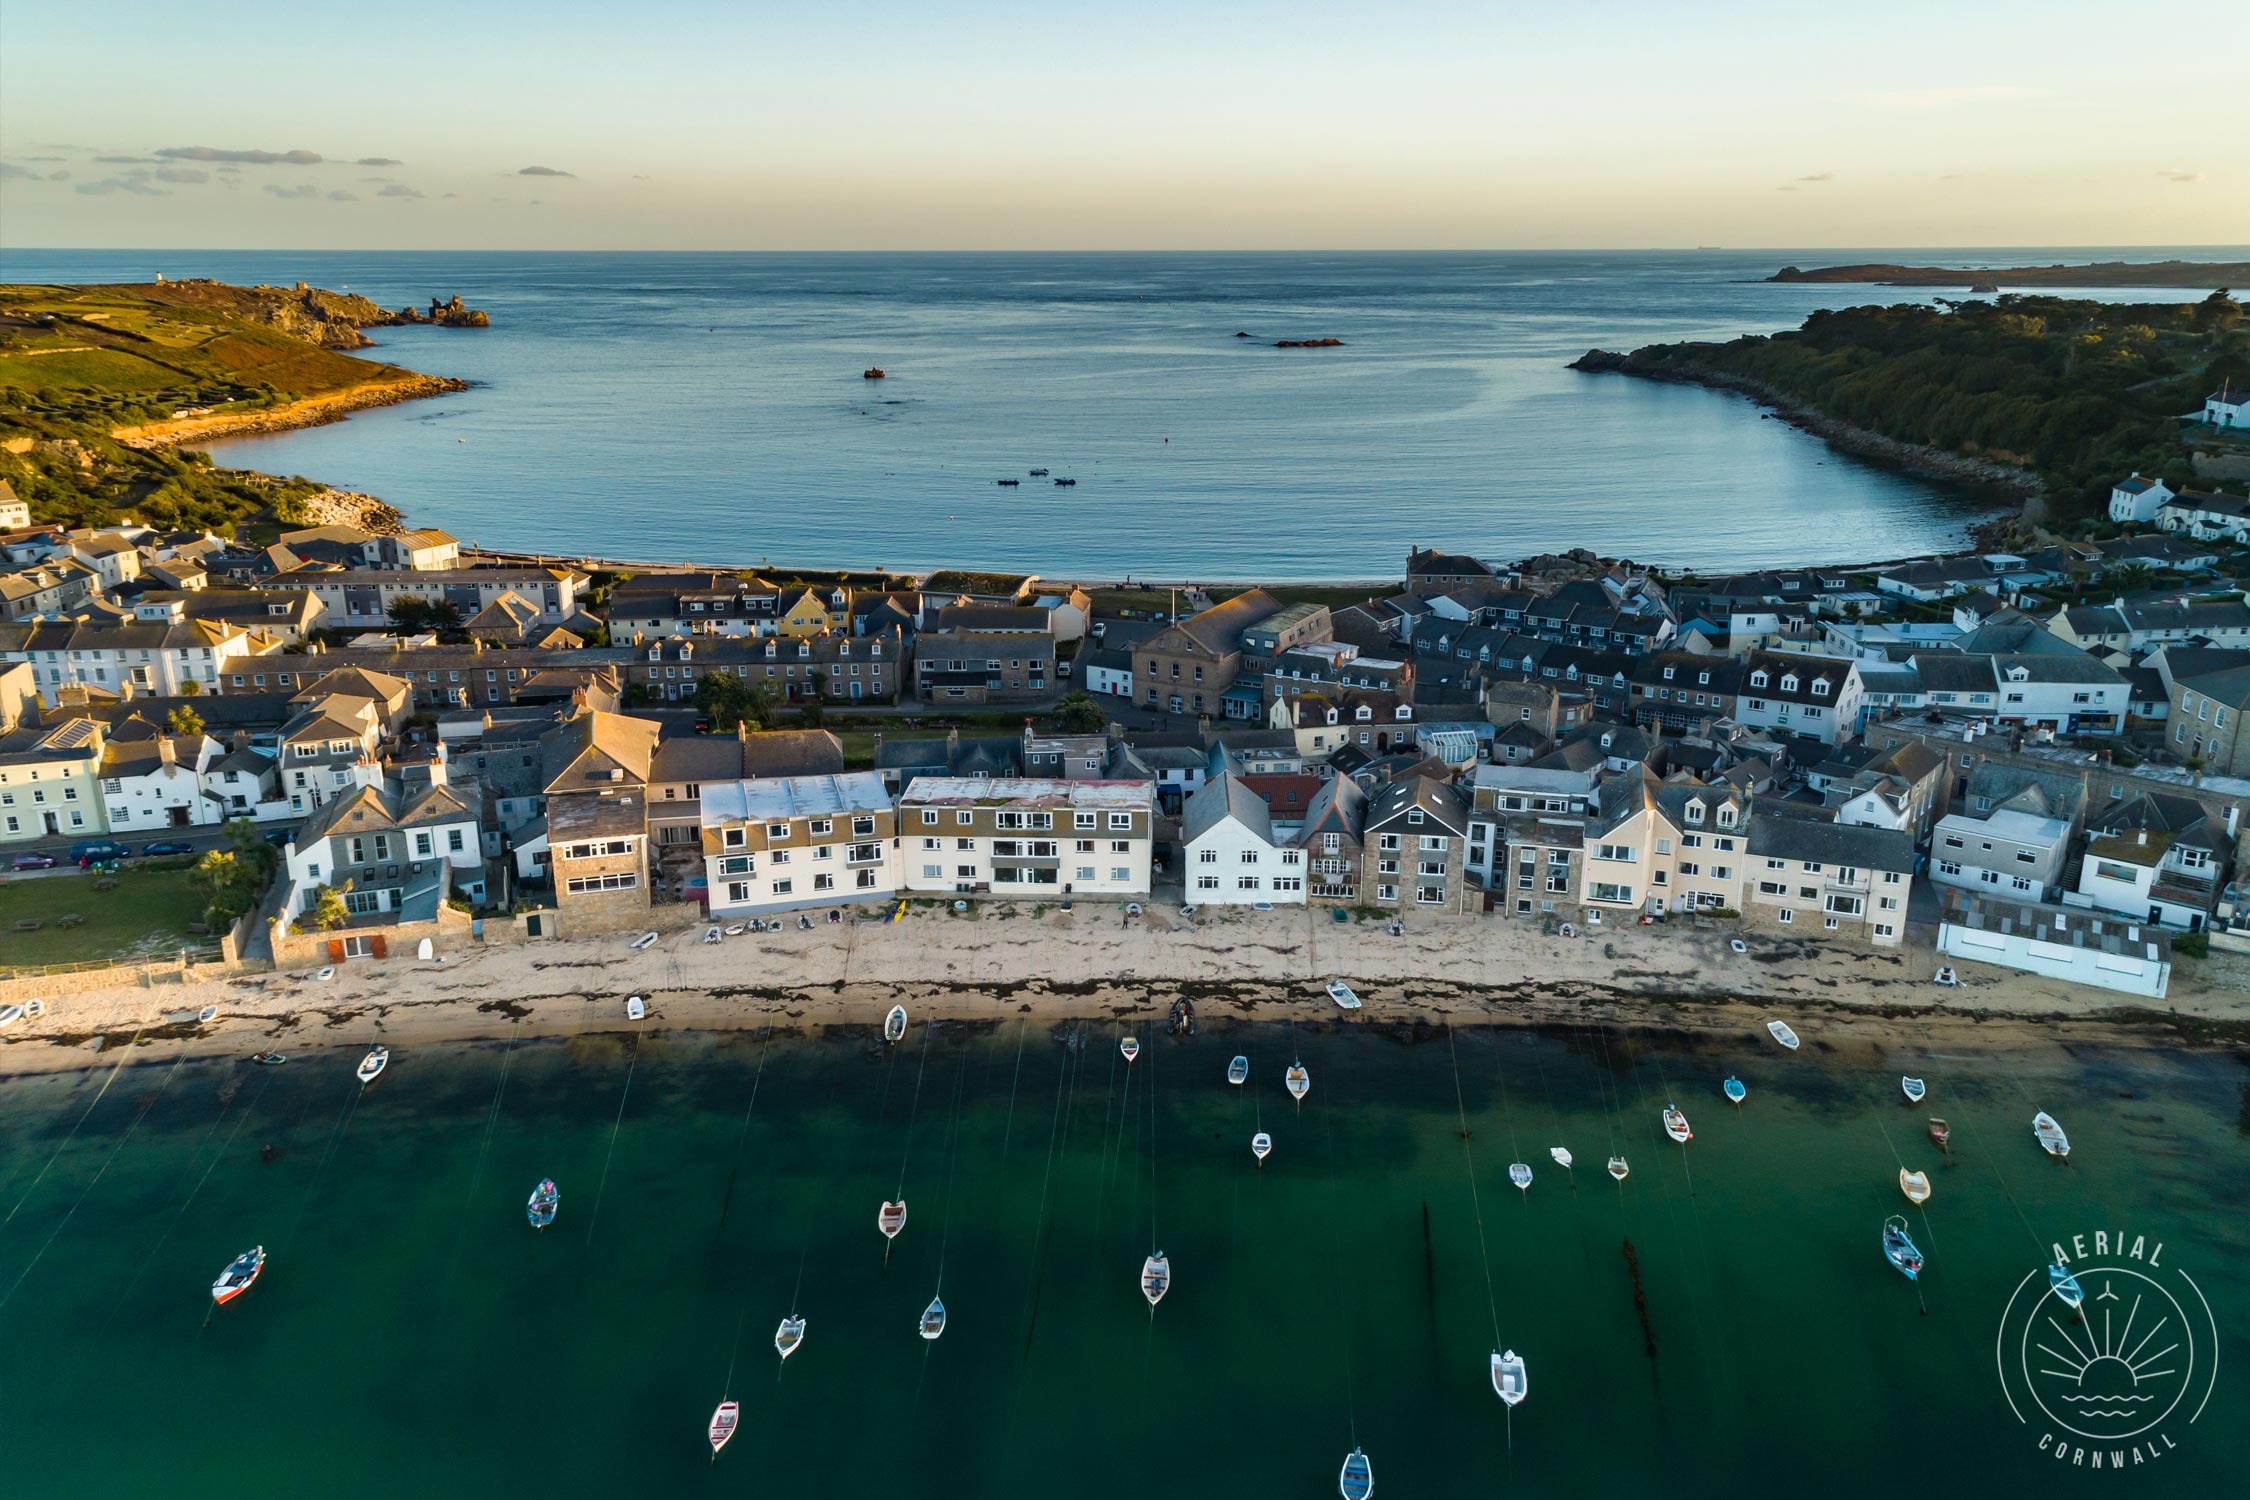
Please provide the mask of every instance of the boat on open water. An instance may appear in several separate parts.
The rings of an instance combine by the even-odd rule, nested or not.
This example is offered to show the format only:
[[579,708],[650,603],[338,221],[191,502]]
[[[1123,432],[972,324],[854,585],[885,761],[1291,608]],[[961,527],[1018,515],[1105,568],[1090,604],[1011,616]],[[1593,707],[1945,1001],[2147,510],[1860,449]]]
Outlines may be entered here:
[[1941,1149],[1949,1153],[1950,1127],[1947,1121],[1932,1116],[1928,1121],[1927,1132],[1931,1141]]
[[1527,1374],[1524,1360],[1511,1349],[1504,1352],[1495,1351],[1491,1357],[1491,1379],[1496,1393],[1505,1404],[1511,1407],[1521,1402],[1527,1394]]
[[1926,1173],[1914,1171],[1901,1167],[1898,1179],[1901,1190],[1910,1201],[1918,1205],[1927,1202],[1932,1192],[1930,1181]]
[[721,1402],[711,1416],[708,1428],[708,1437],[714,1459],[732,1438],[739,1424],[739,1403],[730,1400]]
[[1136,1060],[1140,1050],[1140,1044],[1135,1036],[1126,1036],[1120,1042],[1120,1052],[1129,1066]]
[[907,1218],[907,1204],[903,1199],[895,1202],[886,1200],[882,1205],[878,1217],[878,1227],[887,1240],[894,1239],[903,1228]]
[[552,1178],[541,1180],[528,1200],[526,1210],[528,1222],[536,1229],[543,1229],[552,1225],[559,1208],[559,1190]]
[[1573,1160],[1572,1154],[1566,1147],[1558,1145],[1550,1148],[1550,1157],[1567,1171],[1572,1168]]
[[2033,1127],[2036,1139],[2045,1151],[2059,1159],[2067,1159],[2070,1153],[2070,1145],[2067,1136],[2058,1122],[2050,1115],[2043,1111],[2035,1115]]
[[261,1273],[267,1255],[263,1245],[252,1248],[237,1257],[224,1268],[212,1285],[212,1296],[215,1304],[224,1305],[248,1290]]
[[1917,1280],[1924,1263],[1923,1256],[1908,1234],[1905,1219],[1893,1215],[1885,1221],[1882,1234],[1882,1247],[1885,1259],[1910,1280]]
[[1300,1061],[1294,1061],[1285,1073],[1285,1085],[1289,1093],[1300,1103],[1309,1091],[1310,1085],[1309,1073]]
[[367,1053],[356,1070],[358,1081],[364,1086],[372,1083],[387,1067],[389,1056],[387,1048],[379,1046]]
[[1926,1085],[1924,1079],[1908,1076],[1902,1076],[1900,1083],[1905,1099],[1911,1104],[1919,1104],[1926,1095]]
[[1746,1099],[1747,1089],[1738,1077],[1730,1076],[1723,1083],[1722,1088],[1726,1098],[1733,1103],[1739,1105]]
[[1508,1172],[1511,1182],[1521,1191],[1527,1191],[1533,1180],[1533,1171],[1527,1163],[1517,1162],[1510,1165]]
[[1343,1462],[1339,1477],[1339,1492],[1344,1500],[1369,1500],[1373,1493],[1373,1484],[1371,1463],[1364,1451],[1355,1447]]
[[1793,1051],[1800,1047],[1800,1039],[1791,1027],[1785,1022],[1775,1020],[1768,1023],[1767,1029],[1776,1042],[1785,1049]]
[[784,1361],[799,1348],[805,1336],[806,1320],[801,1316],[793,1314],[784,1318],[778,1326],[774,1342],[779,1355]]
[[1630,1169],[1625,1157],[1621,1155],[1613,1155],[1608,1159],[1607,1171],[1615,1180],[1621,1183],[1628,1177]]
[[2051,1293],[2074,1310],[2080,1308],[2084,1300],[2084,1290],[2072,1273],[2060,1263],[2051,1263],[2048,1271]]
[[1692,1138],[1693,1133],[1683,1112],[1674,1105],[1667,1105],[1662,1112],[1662,1121],[1666,1134],[1676,1142],[1684,1144]]
[[933,1296],[933,1300],[923,1312],[920,1318],[918,1328],[920,1337],[926,1341],[934,1341],[941,1336],[946,1326],[947,1312],[940,1297]]
[[1168,1292],[1170,1281],[1170,1271],[1168,1259],[1160,1250],[1146,1257],[1139,1282],[1144,1295],[1152,1311]]
[[1246,1080],[1249,1070],[1249,1061],[1245,1055],[1238,1055],[1231,1060],[1227,1073],[1227,1082],[1231,1085],[1241,1086]]
[[1261,1165],[1263,1161],[1271,1152],[1273,1143],[1269,1133],[1261,1131],[1253,1136],[1251,1147],[1254,1156]]

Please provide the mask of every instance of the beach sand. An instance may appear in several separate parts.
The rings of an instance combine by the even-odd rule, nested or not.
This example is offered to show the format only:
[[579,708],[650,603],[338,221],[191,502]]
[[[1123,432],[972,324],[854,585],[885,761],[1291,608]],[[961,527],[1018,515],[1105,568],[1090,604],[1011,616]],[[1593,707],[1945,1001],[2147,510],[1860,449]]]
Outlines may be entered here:
[[[343,965],[325,983],[311,970],[79,993],[50,1000],[46,1016],[0,1032],[0,1074],[88,1068],[129,1044],[139,1061],[169,1057],[177,1049],[299,1050],[502,1037],[520,1028],[551,1035],[626,1031],[625,996],[645,995],[651,1029],[874,1027],[893,1002],[917,1019],[1142,1019],[1153,1034],[1175,996],[1192,998],[1206,1027],[1232,1018],[1324,1024],[1342,1017],[1322,989],[1331,976],[1351,982],[1365,1004],[1353,1024],[1408,1032],[1436,1022],[1592,1025],[1759,1038],[1766,1018],[1785,1016],[1818,1051],[1932,1042],[1995,1047],[2059,1033],[2160,1046],[2226,1046],[2250,1038],[2250,961],[2219,955],[2175,970],[2170,999],[2153,1003],[1985,966],[1960,963],[1961,987],[1935,985],[1936,956],[1927,950],[1884,951],[1714,925],[1596,926],[1567,939],[1518,920],[1407,915],[1402,936],[1376,920],[1334,924],[1327,909],[1208,909],[1191,919],[1168,907],[1129,919],[1117,905],[1082,905],[1070,912],[986,902],[967,913],[920,905],[894,923],[870,907],[835,923],[704,943],[700,926],[668,933],[638,952],[627,934]],[[206,1004],[221,1008],[216,1022],[198,1027],[193,1015]]]

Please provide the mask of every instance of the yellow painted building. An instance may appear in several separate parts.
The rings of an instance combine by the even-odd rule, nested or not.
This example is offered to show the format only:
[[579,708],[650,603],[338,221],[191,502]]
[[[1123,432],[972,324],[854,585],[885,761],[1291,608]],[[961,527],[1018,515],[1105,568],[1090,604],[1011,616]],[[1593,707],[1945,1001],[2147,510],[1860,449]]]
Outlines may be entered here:
[[0,743],[0,847],[54,837],[91,838],[108,832],[99,778],[104,738],[101,726],[94,720],[77,717],[47,731],[25,730]]
[[780,635],[793,638],[805,638],[820,635],[831,630],[848,633],[851,626],[851,593],[845,588],[814,589],[810,587],[785,592],[778,614],[777,630]]

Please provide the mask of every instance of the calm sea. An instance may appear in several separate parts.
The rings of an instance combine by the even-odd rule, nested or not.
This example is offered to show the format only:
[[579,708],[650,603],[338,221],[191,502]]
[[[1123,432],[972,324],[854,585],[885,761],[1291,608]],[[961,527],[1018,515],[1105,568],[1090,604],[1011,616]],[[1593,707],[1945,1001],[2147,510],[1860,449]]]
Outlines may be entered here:
[[[1096,577],[1320,579],[1394,576],[1409,546],[1443,544],[1499,558],[1573,546],[1694,567],[1874,560],[1957,546],[1976,499],[1848,460],[1734,397],[1567,371],[1585,349],[1783,330],[1819,307],[1915,296],[1881,288],[1760,285],[1780,265],[1900,258],[2001,264],[2171,253],[2043,250],[1966,252],[890,255],[0,251],[5,280],[141,280],[157,274],[347,287],[393,306],[459,293],[495,320],[484,332],[382,331],[385,358],[478,382],[468,394],[360,415],[332,427],[218,445],[222,460],[376,493],[424,523],[491,546],[660,560],[1011,568]],[[1341,337],[1340,349],[1281,351],[1276,339]],[[2169,301],[2196,293],[2089,292],[2091,296]],[[1059,489],[1030,468],[1080,481]]]
[[[1184,1044],[1154,1036],[1129,1072],[1106,1025],[1076,1054],[1014,1016],[989,1028],[918,1028],[887,1054],[862,1041],[663,1034],[396,1049],[387,1075],[362,1097],[349,1073],[358,1050],[299,1051],[283,1069],[251,1069],[231,1047],[170,1064],[8,1082],[0,1096],[0,1474],[16,1496],[664,1495],[1221,1497],[1331,1494],[1344,1453],[1364,1445],[1385,1496],[1820,1493],[1828,1497],[2241,1494],[2250,1478],[2250,1157],[2239,1059],[2056,1046],[1991,1057],[1826,1055],[1814,1027],[1800,1055],[1751,1040],[1654,1048],[1604,1033],[1429,1032],[1414,1045],[1363,1029],[1212,1025]],[[2058,1467],[2002,1394],[1995,1347],[2012,1290],[2046,1263],[2045,1243],[2098,1230],[2144,1236],[2207,1294],[2219,1332],[2179,1324],[2194,1371],[2218,1359],[2216,1392],[2165,1417],[2162,1460],[2117,1474]],[[204,1289],[231,1256],[257,1242],[271,1255],[260,1283],[215,1313]],[[1925,1075],[1956,1149],[1939,1158],[1895,1082],[1902,1068]],[[1510,1421],[1486,1379],[1495,1342],[1526,1356],[1532,1392]],[[1900,1211],[1930,1260],[1918,1286],[1883,1263],[1878,1229]],[[2042,1156],[2027,1126],[2038,1108],[2061,1115],[2077,1147],[2067,1167]],[[1170,1254],[1175,1286],[1152,1319],[1136,1284],[1152,1243]],[[702,1429],[722,1396],[742,1402],[742,1432],[714,1467]],[[543,1175],[563,1191],[555,1227],[531,1231],[521,1204]],[[1901,1161],[1931,1170],[1935,1197],[1917,1212],[1893,1183]],[[771,1337],[792,1306],[809,1320],[806,1342],[784,1368]],[[1657,1128],[1668,1098],[1688,1109],[1697,1137],[1683,1152]],[[886,1257],[876,1207],[903,1191],[911,1217]],[[917,1315],[941,1291],[951,1322],[934,1345],[916,1337]],[[1301,1111],[1280,1086],[1292,1056],[1314,1079]],[[1222,1081],[1234,1051],[1252,1058],[1246,1088]],[[1260,1127],[1277,1141],[1262,1171],[1247,1146]],[[1730,1071],[1751,1089],[1740,1110],[1719,1097]],[[1507,1185],[1511,1159],[1535,1167],[1528,1195]],[[1556,1142],[1576,1152],[1576,1183],[1547,1157]],[[1612,1151],[1634,1169],[1621,1187],[1601,1170]]]

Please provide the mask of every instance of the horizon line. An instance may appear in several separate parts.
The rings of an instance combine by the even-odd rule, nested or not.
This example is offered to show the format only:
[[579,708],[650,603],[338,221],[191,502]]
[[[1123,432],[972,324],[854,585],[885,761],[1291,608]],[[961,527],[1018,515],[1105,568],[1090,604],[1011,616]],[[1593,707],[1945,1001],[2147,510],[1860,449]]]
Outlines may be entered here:
[[2072,253],[2162,251],[2228,252],[2250,258],[2250,243],[2188,244],[2163,242],[2090,245],[1853,245],[1716,245],[1393,247],[1038,247],[730,248],[564,247],[539,245],[406,247],[119,245],[0,245],[0,256],[31,253],[329,254],[542,254],[565,255],[624,254],[657,256],[724,255],[1422,255],[1729,253],[1749,254],[1850,251],[1880,253]]

